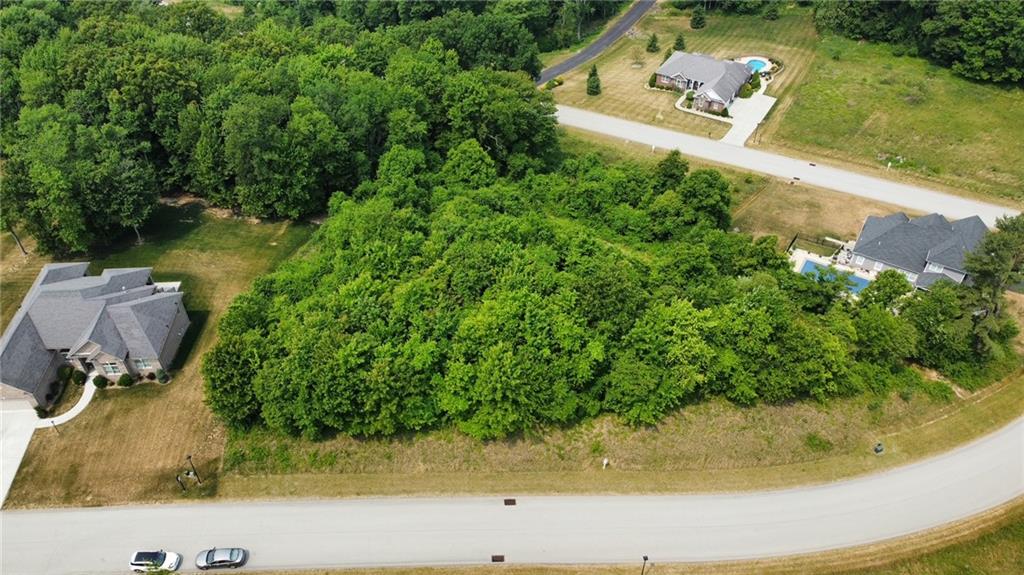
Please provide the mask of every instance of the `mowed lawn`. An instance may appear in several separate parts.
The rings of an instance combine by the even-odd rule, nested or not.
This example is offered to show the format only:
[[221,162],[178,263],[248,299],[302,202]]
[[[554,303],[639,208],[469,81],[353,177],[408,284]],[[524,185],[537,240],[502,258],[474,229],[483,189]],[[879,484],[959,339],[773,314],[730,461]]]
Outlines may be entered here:
[[[135,247],[131,239],[92,258],[93,274],[107,267],[153,266],[155,280],[182,280],[186,306],[193,322],[176,361],[180,365],[169,384],[144,383],[128,389],[101,390],[83,414],[57,431],[40,430],[34,436],[6,503],[10,507],[66,505],[99,505],[167,499],[181,497],[174,475],[185,470],[185,455],[191,453],[206,481],[202,492],[213,494],[224,444],[224,431],[203,403],[203,387],[199,369],[202,352],[213,342],[216,322],[228,304],[258,276],[297,250],[311,234],[309,226],[286,223],[255,224],[235,219],[222,219],[204,212],[197,203],[185,207],[161,207],[143,231],[147,243]],[[2,287],[5,323],[46,259],[33,255],[19,264],[20,253],[11,251],[7,238],[3,241],[4,271]],[[199,495],[201,490],[193,489],[189,495]]]
[[971,82],[921,58],[895,56],[889,45],[856,42],[832,36],[822,39],[812,71],[797,85],[792,104],[781,121],[767,126],[757,143],[773,148],[795,150],[818,157],[828,157],[878,170],[892,166],[886,177],[904,174],[977,194],[983,194],[1020,202],[1024,199],[1024,90]]
[[[647,88],[647,81],[661,64],[677,33],[683,32],[688,51],[701,52],[728,59],[749,55],[767,56],[783,62],[786,68],[767,89],[768,94],[781,99],[777,106],[783,106],[792,86],[805,74],[813,57],[817,37],[807,9],[789,8],[783,10],[778,21],[768,22],[756,16],[727,16],[709,15],[705,29],[690,30],[688,17],[673,9],[663,6],[641,20],[633,37],[625,36],[604,54],[595,60],[602,83],[602,95],[586,96],[586,82],[589,64],[564,76],[565,84],[553,90],[557,102],[684,132],[717,139],[723,137],[730,127],[727,123],[682,112],[673,107],[681,94]],[[658,34],[661,49],[657,54],[643,51],[651,33]],[[644,63],[640,68],[634,67],[634,49],[639,49]]]

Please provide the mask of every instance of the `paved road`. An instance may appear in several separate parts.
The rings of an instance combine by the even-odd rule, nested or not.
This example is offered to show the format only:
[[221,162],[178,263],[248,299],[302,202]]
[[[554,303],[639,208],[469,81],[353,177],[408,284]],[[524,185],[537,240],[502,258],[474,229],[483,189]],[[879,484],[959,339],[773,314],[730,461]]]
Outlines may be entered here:
[[637,0],[622,17],[621,17],[595,41],[569,58],[541,72],[537,85],[542,85],[548,81],[571,70],[595,57],[616,41],[634,25],[654,4],[655,0]]
[[993,226],[998,216],[1018,214],[1017,210],[998,205],[947,194],[911,185],[830,167],[819,162],[815,167],[807,161],[758,150],[740,147],[702,137],[686,134],[575,108],[559,105],[557,109],[558,122],[562,124],[655,147],[663,150],[678,149],[686,155],[786,179],[797,178],[803,183],[893,204],[921,212],[939,212],[950,218],[960,218],[978,214],[988,225]]
[[1024,495],[1024,421],[1023,417],[999,431],[939,457],[863,478],[799,489],[715,495],[637,496],[519,497],[516,507],[505,507],[499,497],[414,498],[181,505],[0,513],[3,533],[0,572],[19,575],[123,572],[130,551],[139,548],[165,548],[183,553],[190,561],[203,546],[243,545],[252,549],[252,568],[294,568],[487,563],[492,554],[504,554],[508,563],[635,563],[644,553],[657,563],[761,558],[847,547],[902,536],[964,518]]

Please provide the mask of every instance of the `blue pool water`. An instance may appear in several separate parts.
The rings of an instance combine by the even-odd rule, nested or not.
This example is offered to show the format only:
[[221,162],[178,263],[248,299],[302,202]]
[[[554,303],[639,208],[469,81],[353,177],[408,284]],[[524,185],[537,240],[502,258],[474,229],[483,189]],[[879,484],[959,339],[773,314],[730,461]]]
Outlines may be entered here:
[[747,67],[751,69],[754,73],[758,73],[769,64],[763,60],[753,59],[746,63]]
[[[829,275],[828,268],[810,260],[805,261],[800,271],[804,274],[809,275]],[[869,280],[864,279],[851,274],[848,279],[854,284],[848,288],[853,294],[857,294],[869,284]]]

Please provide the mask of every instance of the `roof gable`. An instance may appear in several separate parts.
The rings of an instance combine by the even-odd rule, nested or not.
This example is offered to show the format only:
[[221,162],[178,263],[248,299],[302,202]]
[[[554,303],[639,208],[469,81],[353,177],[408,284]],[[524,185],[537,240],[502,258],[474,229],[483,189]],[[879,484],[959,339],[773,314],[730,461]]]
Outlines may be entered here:
[[911,219],[901,212],[883,218],[870,217],[866,220],[853,250],[855,254],[918,274],[922,273],[929,262],[940,263],[947,267],[962,270],[964,256],[980,243],[987,231],[983,222],[975,216],[951,223],[938,213]]
[[750,78],[751,73],[747,65],[737,62],[719,60],[703,54],[676,51],[657,69],[657,74],[669,77],[685,77],[703,84],[697,94],[713,92],[716,100],[724,102],[732,99],[738,92],[741,86]]

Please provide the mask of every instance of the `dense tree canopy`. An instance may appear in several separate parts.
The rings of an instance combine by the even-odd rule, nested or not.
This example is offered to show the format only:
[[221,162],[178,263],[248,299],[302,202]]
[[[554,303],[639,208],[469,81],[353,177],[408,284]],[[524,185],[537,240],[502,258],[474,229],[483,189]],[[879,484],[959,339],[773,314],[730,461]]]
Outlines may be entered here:
[[909,45],[923,55],[950,67],[957,73],[974,80],[1005,83],[1024,83],[1024,2],[1020,0],[921,0],[905,2],[892,2],[884,0],[828,0],[816,4],[816,22],[819,28],[851,37]]
[[[843,274],[796,275],[771,237],[758,239],[728,231],[730,187],[717,171],[693,171],[676,152],[652,168],[606,163],[596,156],[567,157],[555,172],[499,173],[494,160],[474,138],[451,145],[437,173],[430,173],[422,151],[396,144],[382,156],[375,181],[362,185],[352,198],[338,193],[331,198],[330,215],[302,256],[262,279],[233,304],[219,326],[220,340],[203,362],[210,407],[233,426],[260,425],[313,438],[333,431],[373,437],[452,424],[475,438],[498,438],[548,425],[566,425],[601,412],[614,412],[633,425],[655,425],[670,411],[712,395],[746,405],[811,397],[820,401],[869,389],[883,392],[919,378],[908,361],[943,369],[985,364],[994,355],[975,345],[969,289],[941,282],[931,291],[912,294],[904,277],[886,272],[858,303],[847,298]],[[992,338],[1001,350],[1013,332],[999,329]]]
[[81,252],[127,229],[141,230],[159,195],[190,193],[250,216],[295,218],[324,210],[331,194],[351,194],[361,182],[372,179],[383,156],[397,145],[420,154],[423,169],[436,169],[450,148],[474,138],[500,174],[548,169],[558,158],[550,96],[534,91],[530,77],[539,71],[536,41],[511,1],[497,4],[453,2],[247,2],[244,16],[230,20],[201,1],[162,6],[140,2],[62,2],[39,0],[4,5],[0,10],[0,84],[3,88],[4,223],[25,228],[51,253]]

